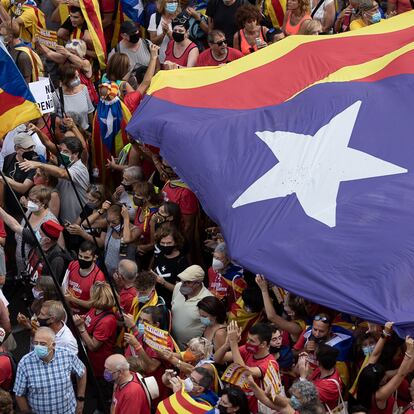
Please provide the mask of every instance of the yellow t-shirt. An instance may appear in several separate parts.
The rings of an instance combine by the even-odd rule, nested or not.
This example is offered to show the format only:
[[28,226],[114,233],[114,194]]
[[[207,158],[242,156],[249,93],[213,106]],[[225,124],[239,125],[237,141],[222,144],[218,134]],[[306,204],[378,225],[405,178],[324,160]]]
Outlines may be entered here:
[[360,19],[353,20],[350,24],[350,31],[359,29],[363,27],[366,27],[367,25],[363,20],[359,18]]

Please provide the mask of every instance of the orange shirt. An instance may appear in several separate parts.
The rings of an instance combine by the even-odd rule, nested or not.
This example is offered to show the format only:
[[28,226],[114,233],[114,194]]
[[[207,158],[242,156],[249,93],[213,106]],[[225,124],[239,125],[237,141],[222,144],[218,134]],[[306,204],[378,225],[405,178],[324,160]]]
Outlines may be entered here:
[[310,15],[309,14],[305,14],[296,25],[292,25],[290,22],[291,20],[291,16],[292,12],[288,10],[287,14],[287,18],[285,28],[285,34],[288,35],[293,35],[298,34],[299,31],[302,24],[305,20],[310,20],[312,19]]

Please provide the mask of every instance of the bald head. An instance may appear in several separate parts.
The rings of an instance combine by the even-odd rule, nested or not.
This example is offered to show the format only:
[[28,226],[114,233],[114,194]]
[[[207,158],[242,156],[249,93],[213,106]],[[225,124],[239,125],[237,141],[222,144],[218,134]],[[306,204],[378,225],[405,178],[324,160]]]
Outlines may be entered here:
[[47,327],[39,327],[36,331],[34,337],[34,341],[39,342],[47,342],[49,346],[50,345],[55,342],[55,334],[53,330],[51,328]]
[[125,371],[129,371],[129,364],[125,357],[123,355],[119,354],[113,354],[106,359],[105,364],[105,369],[106,369],[112,372],[119,371],[123,372]]
[[137,275],[138,270],[137,265],[134,261],[128,259],[124,259],[119,262],[118,269],[119,274],[127,281],[132,283],[135,279]]

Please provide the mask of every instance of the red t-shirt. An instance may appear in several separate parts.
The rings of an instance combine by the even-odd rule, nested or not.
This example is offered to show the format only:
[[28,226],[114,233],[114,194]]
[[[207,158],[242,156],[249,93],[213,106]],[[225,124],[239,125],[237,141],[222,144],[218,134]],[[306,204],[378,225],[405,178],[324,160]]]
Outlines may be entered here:
[[106,316],[102,316],[102,312],[96,314],[97,309],[93,308],[85,315],[85,325],[89,335],[102,343],[101,347],[95,351],[88,350],[87,352],[95,375],[97,377],[103,377],[105,359],[113,354],[116,341],[117,327],[117,321],[115,315],[110,311],[104,311]]
[[[105,276],[96,264],[88,275],[84,276],[80,275],[79,270],[79,263],[77,260],[71,262],[68,267],[69,274],[68,285],[68,289],[74,297],[86,301],[90,299],[90,290],[94,283],[98,281],[105,281]],[[77,314],[88,311],[85,309],[83,309],[71,303],[71,307],[74,313]]]
[[136,110],[143,98],[142,94],[137,90],[136,91],[130,92],[125,95],[123,101],[131,113],[131,114]]
[[3,219],[0,218],[0,237],[1,237],[5,238],[7,235],[7,233],[6,233]]
[[[113,14],[115,10],[115,1],[113,0],[99,0],[99,3],[101,15],[102,20],[104,18],[104,14]],[[113,34],[114,26],[112,22],[110,25],[103,29],[104,33],[105,41],[106,45],[107,45],[111,42]]]
[[9,391],[12,384],[12,379],[13,375],[12,366],[10,360],[10,358],[6,355],[1,355],[0,358],[0,387],[7,391]]
[[[342,391],[342,382],[339,374],[336,368],[334,372],[330,377],[320,378],[320,369],[318,368],[313,371],[313,372],[309,379],[315,386],[318,392],[320,400],[323,404],[327,404],[330,409],[334,409],[338,404],[339,396],[339,392],[338,388],[337,383]],[[336,380],[336,382],[331,380]]]
[[122,386],[115,386],[112,401],[115,409],[113,414],[134,414],[138,413],[143,414],[150,414],[151,412],[147,396],[142,386],[135,373],[133,373],[133,380]]
[[242,52],[234,48],[228,47],[228,53],[226,58],[221,61],[217,61],[213,56],[210,49],[203,51],[199,56],[197,61],[196,66],[217,66],[223,64],[225,64],[243,57]]
[[162,192],[163,192],[164,200],[173,202],[179,205],[181,213],[184,215],[193,215],[197,214],[198,210],[198,201],[196,197],[192,191],[188,188],[174,184],[174,182],[168,181],[164,186]]
[[[263,358],[259,359],[255,359],[253,355],[246,350],[245,345],[244,345],[239,348],[241,356],[243,360],[247,367],[258,367],[262,374],[262,378],[255,378],[255,382],[261,387],[262,379],[266,373],[270,361],[274,361],[278,367],[276,360],[272,354],[270,354]],[[250,389],[245,392],[248,399],[250,411],[254,414],[258,414],[258,404],[257,399],[254,395]]]
[[187,66],[189,53],[195,48],[198,47],[192,42],[190,43],[180,57],[176,57],[174,54],[174,40],[170,40],[167,46],[167,48],[165,54],[165,60],[168,61],[175,63],[181,66]]
[[132,312],[132,303],[134,299],[138,294],[138,293],[135,287],[131,287],[129,288],[123,288],[120,292],[120,304],[124,312],[124,313],[131,314]]

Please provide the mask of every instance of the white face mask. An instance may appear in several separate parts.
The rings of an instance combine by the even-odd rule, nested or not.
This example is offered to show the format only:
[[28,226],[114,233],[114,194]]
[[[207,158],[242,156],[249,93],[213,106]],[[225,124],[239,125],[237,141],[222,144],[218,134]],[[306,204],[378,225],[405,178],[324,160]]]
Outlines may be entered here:
[[213,257],[212,266],[213,270],[215,270],[217,272],[223,269],[224,268],[224,264],[221,260],[214,258]]
[[38,212],[40,208],[37,204],[29,200],[27,204],[27,210],[30,212]]
[[184,387],[185,391],[189,393],[190,392],[193,390],[194,386],[193,382],[192,382],[191,378],[187,377],[183,382],[184,383]]

